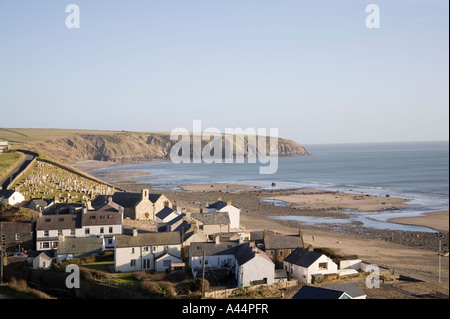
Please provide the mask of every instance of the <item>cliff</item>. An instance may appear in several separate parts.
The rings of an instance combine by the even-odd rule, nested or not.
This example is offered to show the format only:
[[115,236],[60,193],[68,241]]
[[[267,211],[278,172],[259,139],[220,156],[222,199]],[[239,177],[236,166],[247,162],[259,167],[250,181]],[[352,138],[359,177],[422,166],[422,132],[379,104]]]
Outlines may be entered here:
[[[121,162],[125,162],[148,161],[162,159],[170,159],[170,151],[172,147],[176,142],[171,140],[169,133],[111,132],[102,134],[100,130],[97,134],[75,134],[69,137],[54,138],[44,141],[29,144],[28,148],[66,163],[72,163],[80,161],[91,160]],[[294,141],[278,138],[278,152],[279,156],[298,156],[309,155],[306,149]],[[247,149],[247,139],[245,139],[245,144],[242,148]],[[209,143],[203,141],[202,147]],[[267,148],[270,144],[269,141],[266,142]],[[246,157],[248,152],[244,152]],[[243,151],[242,149],[236,151]]]

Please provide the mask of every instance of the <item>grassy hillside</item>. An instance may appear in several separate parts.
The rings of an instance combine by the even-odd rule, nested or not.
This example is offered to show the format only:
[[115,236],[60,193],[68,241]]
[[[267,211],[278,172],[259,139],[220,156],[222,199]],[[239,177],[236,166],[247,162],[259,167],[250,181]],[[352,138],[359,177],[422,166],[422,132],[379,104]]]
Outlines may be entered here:
[[0,201],[0,222],[27,222],[31,220],[32,218],[36,218],[38,214],[38,213],[32,210],[26,208],[13,206],[8,204],[5,202]]
[[[144,132],[110,131],[76,130],[52,129],[0,129],[0,140],[7,140],[14,147],[32,150],[37,152],[44,156],[48,156],[56,159],[61,162],[68,163],[89,160],[124,162],[129,161],[146,161],[158,159],[168,159],[172,146],[177,142],[170,140],[169,132]],[[308,155],[307,149],[293,141],[279,138],[278,143],[278,156],[293,156]],[[248,141],[246,138],[245,143],[237,152],[245,155]],[[202,147],[208,143],[203,142]]]

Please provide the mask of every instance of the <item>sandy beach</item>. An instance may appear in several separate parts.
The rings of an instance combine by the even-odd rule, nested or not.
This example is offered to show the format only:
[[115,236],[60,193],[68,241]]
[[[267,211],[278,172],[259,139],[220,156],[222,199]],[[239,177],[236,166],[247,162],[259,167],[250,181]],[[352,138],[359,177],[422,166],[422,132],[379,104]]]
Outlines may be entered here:
[[411,225],[418,225],[428,227],[440,231],[445,232],[449,232],[449,211],[439,211],[427,213],[422,216],[416,217],[412,217],[398,218],[390,219],[389,222]]

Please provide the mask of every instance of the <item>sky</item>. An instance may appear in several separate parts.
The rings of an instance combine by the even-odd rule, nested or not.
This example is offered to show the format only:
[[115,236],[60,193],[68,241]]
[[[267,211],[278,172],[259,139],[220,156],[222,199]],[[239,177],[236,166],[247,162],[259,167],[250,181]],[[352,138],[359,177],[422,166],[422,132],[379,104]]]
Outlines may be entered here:
[[[193,120],[201,120],[203,130],[212,126],[223,132],[228,128],[277,128],[279,136],[304,144],[449,140],[449,2],[445,0],[342,0],[170,0],[166,1],[146,0],[110,1],[64,0],[0,0],[0,127],[15,128],[60,128],[139,131],[171,131],[177,128],[193,129]],[[65,19],[72,13],[65,10],[70,3],[79,7],[79,28],[67,28]],[[379,9],[379,28],[367,28],[368,4],[376,4]]]

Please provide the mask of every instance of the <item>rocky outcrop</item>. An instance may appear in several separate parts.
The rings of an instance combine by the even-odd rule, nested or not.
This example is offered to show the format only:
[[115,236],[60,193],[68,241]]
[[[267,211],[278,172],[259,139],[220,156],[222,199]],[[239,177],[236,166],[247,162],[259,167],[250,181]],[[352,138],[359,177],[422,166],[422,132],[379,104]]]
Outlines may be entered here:
[[[168,133],[115,132],[117,133],[106,132],[103,135],[100,131],[99,134],[77,134],[71,137],[57,138],[38,143],[30,144],[30,148],[40,153],[51,157],[66,163],[71,163],[81,161],[89,160],[125,162],[148,161],[162,159],[169,159],[171,147],[177,142],[171,140]],[[309,155],[306,149],[294,141],[278,138],[278,156],[298,156]],[[247,138],[242,148],[247,149]],[[207,142],[202,142],[202,148],[209,143]],[[238,152],[243,151],[247,157],[247,152],[238,148]],[[265,146],[269,147],[270,143],[268,140]]]

